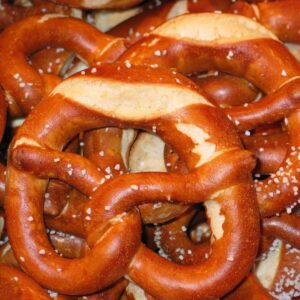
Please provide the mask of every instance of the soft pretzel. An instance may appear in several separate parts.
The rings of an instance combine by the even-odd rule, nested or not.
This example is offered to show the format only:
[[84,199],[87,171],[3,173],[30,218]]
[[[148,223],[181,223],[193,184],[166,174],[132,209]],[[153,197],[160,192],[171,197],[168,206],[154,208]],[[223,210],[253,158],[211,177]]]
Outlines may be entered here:
[[238,1],[232,5],[228,11],[233,13],[240,14],[247,16],[247,17],[255,19],[271,31],[281,40],[285,42],[296,43],[300,43],[300,38],[299,34],[300,26],[299,16],[298,13],[300,9],[300,5],[299,1],[295,0],[283,0],[285,1],[263,2],[254,4],[250,4],[246,2]]
[[[4,93],[2,89],[0,89],[0,141],[2,140],[4,133],[6,125],[7,111],[7,102],[6,104]],[[0,173],[1,171],[1,166],[0,168]],[[0,189],[1,191],[1,187]]]
[[179,15],[190,13],[192,13],[222,11],[226,10],[232,2],[229,0],[203,0],[199,1],[187,0],[179,0],[171,1],[168,0],[164,1],[154,1],[144,7],[141,13],[123,22],[110,30],[109,33],[115,36],[126,38],[132,44],[146,36],[154,29],[168,20]]
[[[145,132],[141,132],[136,139],[130,151],[129,160],[129,170],[134,173],[139,172],[166,172],[167,168],[164,158],[165,144],[160,138],[153,134]],[[163,223],[174,218],[187,210],[188,206],[179,204],[163,203],[159,203],[155,204],[146,204],[139,206],[139,209],[144,223],[147,224],[151,223],[154,224]]]
[[194,82],[198,84],[201,89],[222,108],[234,106],[241,105],[255,101],[259,95],[256,89],[250,83],[243,79],[225,74],[218,74],[215,76],[201,76],[197,75],[190,77]]
[[99,0],[95,1],[91,0],[53,0],[53,2],[54,2],[67,5],[72,7],[76,7],[88,9],[124,9],[133,6],[142,2],[144,0]]
[[262,222],[264,234],[274,236],[283,240],[296,247],[300,250],[300,238],[299,240],[300,232],[300,217],[296,215],[283,213],[279,216],[275,216],[270,218],[264,218]]
[[[88,293],[108,286],[127,273],[130,278],[153,296],[163,299],[178,297],[185,299],[220,297],[240,281],[250,269],[256,254],[258,238],[258,212],[249,174],[254,165],[251,154],[241,149],[241,144],[231,124],[221,111],[205,100],[196,85],[181,76],[160,68],[131,67],[123,65],[102,65],[85,71],[85,75],[76,75],[60,84],[30,115],[17,133],[10,150],[6,209],[8,233],[17,259],[24,270],[45,286],[63,293]],[[80,131],[109,125],[140,127],[150,131],[156,126],[157,133],[175,149],[186,162],[191,171],[188,175],[152,173],[145,179],[145,174],[129,174],[115,178],[98,188],[99,181],[93,173],[94,168],[85,159],[78,157],[70,162],[70,155],[57,152],[70,138]],[[207,199],[208,215],[212,219],[214,241],[211,255],[203,264],[191,267],[179,266],[166,261],[140,244],[140,223],[138,214],[130,208],[142,202],[170,201],[197,202]],[[87,242],[93,249],[82,259],[67,260],[58,256],[48,244],[42,220],[42,195],[47,181],[35,178],[56,177],[66,181],[93,198],[86,203]],[[146,111],[139,101],[141,91],[148,102]],[[212,172],[222,170],[212,183]],[[53,118],[59,110],[65,112],[59,119]],[[195,140],[194,130],[204,138]],[[247,214],[247,219],[238,217],[238,213]],[[76,120],[77,125],[66,123],[71,119]],[[38,254],[41,249],[45,249],[46,255]],[[169,185],[171,178],[176,184]],[[118,92],[122,92],[122,99],[119,98]],[[22,177],[22,192],[19,188]],[[228,273],[234,276],[227,280]],[[115,90],[116,83],[121,90]],[[16,216],[22,215],[22,222]],[[83,168],[87,176],[82,175]],[[207,268],[205,277],[203,269]],[[47,275],[40,272],[41,268]],[[143,278],[151,279],[144,282]],[[103,258],[97,259],[98,254]],[[172,135],[168,134],[171,128]]]
[[190,222],[195,215],[195,209],[191,209],[183,214],[175,220],[163,225],[156,227],[154,234],[154,240],[159,250],[160,255],[168,258],[175,262],[182,264],[196,264],[205,261],[209,255],[211,248],[208,240],[201,244],[196,244],[189,238],[188,233],[188,227]]
[[63,76],[64,74],[70,66],[75,55],[71,53],[62,48],[52,48],[48,47],[38,52],[31,56],[30,61],[31,65],[41,74],[45,73],[48,74],[53,74],[59,76]]
[[288,150],[290,146],[289,143],[289,138],[287,134],[283,132],[278,133],[270,134],[267,135],[257,134],[248,136],[244,135],[242,138],[245,148],[253,152],[257,158],[258,162],[256,168],[256,173],[263,174],[271,174],[276,172],[284,161]]
[[[295,203],[297,196],[293,189],[297,189],[297,151],[300,146],[298,132],[298,113],[295,109],[299,107],[298,98],[300,66],[296,60],[278,40],[272,33],[257,23],[245,17],[225,14],[208,14],[204,13],[181,16],[170,20],[153,31],[150,35],[135,44],[123,54],[120,60],[133,64],[141,64],[174,68],[183,73],[191,73],[208,70],[215,69],[238,76],[242,76],[269,95],[256,102],[241,106],[224,109],[239,130],[251,129],[264,123],[271,123],[287,117],[291,148],[278,172],[269,179],[257,183],[257,193],[262,215],[271,215],[278,212]],[[284,174],[289,172],[294,181],[287,185]],[[203,28],[199,32],[196,28]]]
[[239,299],[248,300],[258,300],[256,299],[265,300],[272,300],[276,299],[269,294],[269,293],[262,285],[253,273],[250,273],[244,281],[239,287],[238,289],[233,292],[227,297],[224,299],[229,300],[235,300]]
[[28,299],[47,300],[51,299],[47,292],[42,289],[35,281],[22,272],[12,267],[7,266],[0,263],[0,289],[1,299],[7,300],[12,299],[17,299],[24,300]]
[[29,7],[25,7],[18,5],[13,5],[6,3],[1,4],[0,17],[0,28],[1,30],[17,21],[29,16],[43,14],[47,13],[50,14],[56,14],[54,13],[69,15],[75,15],[79,13],[79,11],[75,13],[75,11],[66,6],[58,5],[52,3],[47,1],[41,1],[41,2]]
[[[74,52],[91,64],[95,63],[99,59],[109,62],[115,60],[125,49],[123,41],[100,33],[99,31],[87,24],[79,20],[70,18],[63,15],[54,15],[42,15],[29,17],[14,24],[4,30],[0,37],[0,63],[1,69],[0,82],[5,91],[7,97],[16,101],[23,114],[28,114],[44,95],[47,88],[45,78],[50,78],[40,74],[29,65],[26,60],[26,56],[47,46],[62,47]],[[57,30],[57,26],[63,29],[64,30]],[[30,39],[26,38],[31,35]]]

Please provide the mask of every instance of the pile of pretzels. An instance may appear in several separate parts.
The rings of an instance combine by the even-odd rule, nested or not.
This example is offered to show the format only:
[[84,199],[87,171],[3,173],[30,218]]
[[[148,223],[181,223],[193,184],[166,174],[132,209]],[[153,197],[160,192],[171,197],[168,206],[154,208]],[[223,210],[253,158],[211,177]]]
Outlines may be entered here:
[[53,300],[101,300],[300,300],[300,0],[253,1],[227,0],[52,0],[3,0],[0,8],[0,300]]

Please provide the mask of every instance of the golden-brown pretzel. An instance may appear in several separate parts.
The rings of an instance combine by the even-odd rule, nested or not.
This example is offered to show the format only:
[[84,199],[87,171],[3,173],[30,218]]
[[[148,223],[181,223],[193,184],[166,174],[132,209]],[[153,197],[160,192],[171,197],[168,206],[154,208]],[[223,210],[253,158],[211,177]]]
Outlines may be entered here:
[[[193,14],[177,17],[167,22],[156,29],[147,37],[136,43],[125,52],[120,59],[130,64],[141,64],[174,68],[183,73],[191,73],[208,70],[215,69],[238,76],[244,77],[268,95],[259,101],[246,105],[224,109],[239,130],[252,129],[261,124],[275,122],[288,116],[288,127],[290,135],[290,142],[291,148],[278,172],[269,179],[257,183],[257,193],[262,215],[271,215],[278,212],[295,203],[297,199],[297,178],[298,174],[296,170],[298,165],[297,154],[300,143],[297,127],[300,121],[297,110],[300,106],[298,98],[299,92],[299,82],[300,66],[296,60],[270,31],[250,19],[240,16],[225,14]],[[288,183],[282,174],[290,171],[290,176],[295,181]],[[197,29],[201,27],[201,32]]]
[[68,15],[73,15],[72,9],[66,6],[58,5],[52,3],[47,1],[42,1],[29,7],[25,7],[18,5],[13,5],[6,3],[1,4],[0,17],[0,30],[1,30],[17,21],[29,16],[43,14],[47,13],[51,14],[52,13],[56,13]]
[[28,276],[22,272],[12,267],[7,266],[3,264],[0,264],[0,289],[1,299],[6,300],[18,299],[23,300],[29,299],[46,300],[51,300],[50,296],[33,280]]
[[[94,28],[80,20],[69,18],[63,15],[42,15],[29,17],[14,24],[4,30],[0,37],[0,64],[2,71],[0,77],[0,82],[5,91],[7,97],[11,98],[11,101],[15,100],[20,108],[23,114],[28,114],[32,109],[41,99],[47,90],[45,78],[50,78],[40,74],[29,65],[26,60],[26,56],[47,46],[62,47],[75,52],[81,57],[91,64],[95,63],[99,59],[109,62],[115,60],[125,49],[123,41],[103,34]],[[57,26],[62,28],[65,30],[57,30]],[[26,38],[31,35],[31,39]]]
[[171,1],[168,0],[164,1],[154,1],[148,5],[146,4],[141,13],[123,22],[110,30],[109,33],[115,36],[126,38],[132,44],[150,33],[154,29],[168,20],[179,15],[190,13],[222,11],[226,10],[230,6],[231,2],[230,0],[203,0],[199,1],[187,0],[179,0]]
[[74,57],[74,55],[67,51],[62,48],[52,48],[48,47],[38,52],[31,56],[30,61],[33,67],[41,74],[53,74],[59,76],[63,76],[65,72],[71,64]]
[[246,80],[225,74],[215,75],[217,76],[192,76],[191,78],[194,82],[198,84],[201,89],[222,108],[246,104],[247,103],[252,102],[257,99],[258,94],[256,89],[248,82]]
[[[254,165],[251,154],[240,149],[241,145],[232,125],[222,113],[203,98],[197,86],[180,75],[158,68],[131,67],[127,64],[117,65],[102,65],[85,71],[85,77],[79,74],[63,82],[33,111],[19,130],[11,146],[6,207],[8,231],[16,257],[23,269],[43,285],[64,293],[86,293],[106,287],[125,274],[152,295],[161,299],[170,299],[179,294],[182,299],[213,298],[223,295],[239,282],[249,270],[256,254],[258,238],[258,212],[249,174]],[[92,163],[82,158],[58,152],[62,145],[79,131],[97,127],[104,127],[108,124],[139,127],[151,131],[155,125],[157,133],[173,146],[191,169],[190,175],[151,173],[147,181],[144,174],[129,174],[115,178],[99,187],[103,173],[94,174]],[[175,200],[185,202],[198,202],[208,199],[208,215],[213,221],[213,251],[204,264],[191,267],[179,266],[166,262],[140,244],[139,218],[135,210],[127,212],[133,206],[145,201],[151,202]],[[88,255],[79,260],[66,260],[56,255],[46,239],[42,222],[42,195],[47,181],[33,177],[57,177],[68,182],[93,198],[86,203],[85,218],[88,245],[94,246]],[[194,130],[204,138],[205,151],[197,150],[201,140],[194,140]],[[138,100],[142,90],[148,100],[147,110]],[[114,94],[116,83],[122,90],[122,98]],[[59,110],[65,112],[59,119],[53,118]],[[222,170],[212,183],[212,175],[217,170]],[[202,268],[208,268],[209,278],[202,273]],[[247,220],[238,217],[239,212],[247,215]],[[182,95],[174,102],[173,93]],[[228,272],[233,275],[230,281],[226,280]],[[70,119],[77,120],[72,124],[65,122]],[[38,254],[41,249],[45,249],[45,255]],[[96,258],[101,252],[102,262]],[[177,184],[168,184],[172,178]],[[80,276],[81,280],[74,280],[74,276]],[[41,273],[41,269],[45,270],[46,276]],[[157,89],[153,94],[153,84]],[[22,222],[17,217],[22,214]],[[101,90],[106,96],[102,97]],[[45,116],[42,120],[40,114]]]
[[296,215],[283,213],[279,216],[275,216],[270,218],[264,218],[262,222],[264,235],[273,236],[284,240],[295,247],[300,249],[300,217]]
[[[275,173],[279,168],[283,162],[287,153],[288,148],[290,147],[289,142],[289,138],[287,134],[283,132],[271,134],[268,135],[256,134],[248,136],[244,135],[242,139],[246,149],[252,151],[257,156],[258,162],[256,168],[256,173],[261,174],[270,174]],[[251,132],[247,131],[245,132],[248,134]]]
[[144,0],[95,0],[97,1],[91,0],[53,0],[53,2],[54,2],[67,5],[72,7],[76,7],[90,9],[124,9],[135,5],[138,4]]
[[156,227],[154,234],[154,240],[159,250],[160,255],[168,258],[178,263],[183,264],[196,264],[203,261],[208,257],[211,250],[210,243],[206,240],[204,244],[198,245],[191,240],[188,235],[188,227],[191,220],[195,215],[195,209],[191,209],[186,212],[176,219],[166,224],[161,225]]
[[[2,89],[0,89],[0,141],[2,140],[4,133],[6,125],[7,111],[7,103],[6,103],[4,94]],[[1,168],[0,171],[1,173]]]
[[263,2],[255,4],[250,4],[246,2],[238,1],[231,6],[228,11],[237,14],[241,14],[256,20],[270,30],[281,40],[285,42],[296,43],[300,43],[300,35],[299,37],[300,24],[299,20],[298,13],[300,9],[300,2],[296,0],[283,0],[285,1]]
[[[154,134],[144,132],[140,132],[131,148],[129,158],[129,166],[130,172],[136,173],[137,172],[166,172],[168,167],[165,162],[164,155],[165,144],[159,137]],[[158,203],[154,204],[146,204],[139,206],[139,209],[144,223],[147,224],[151,223],[154,224],[162,223],[172,219],[177,216],[183,213],[188,207],[181,204]]]
[[230,295],[224,298],[227,300],[237,300],[241,299],[246,300],[274,300],[274,299],[262,285],[253,273],[250,273],[247,277],[243,282],[236,290],[229,294]]

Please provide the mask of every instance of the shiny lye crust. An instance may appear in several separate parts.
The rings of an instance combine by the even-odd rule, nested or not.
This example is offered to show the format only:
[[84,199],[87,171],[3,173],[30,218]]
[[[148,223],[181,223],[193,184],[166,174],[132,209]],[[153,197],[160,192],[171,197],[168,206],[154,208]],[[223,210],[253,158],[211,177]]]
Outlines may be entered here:
[[[50,14],[33,16],[20,21],[7,28],[0,36],[0,64],[2,71],[0,77],[1,85],[12,102],[17,102],[20,111],[12,114],[15,115],[27,115],[41,99],[46,92],[47,86],[47,81],[45,77],[29,65],[26,59],[29,55],[48,46],[63,48],[76,53],[89,64],[93,64],[98,60],[109,62],[114,61],[125,49],[124,43],[122,39],[117,39],[108,35],[103,34],[88,24],[80,20],[71,18],[61,14]],[[56,29],[61,27],[61,31]],[[34,33],[39,32],[39,34]]]
[[[300,64],[275,34],[275,27],[266,28],[245,16],[250,8],[257,19],[263,19],[259,12],[273,3],[260,4],[248,5],[234,15],[215,13],[188,14],[173,18],[149,32],[134,44],[102,33],[81,21],[61,15],[47,15],[30,17],[7,28],[0,36],[0,83],[3,87],[0,99],[0,138],[4,133],[7,99],[11,115],[29,115],[17,130],[8,150],[7,169],[0,163],[0,235],[7,237],[0,244],[0,292],[12,297],[32,297],[48,300],[52,290],[59,294],[57,300],[78,299],[167,300],[171,299],[236,300],[279,299],[288,293],[298,298],[300,230],[299,212],[300,148],[299,128],[300,124],[299,100]],[[47,64],[41,51],[28,64],[28,57],[47,46],[61,47],[74,52],[90,66],[66,79],[59,78],[59,67],[51,74],[42,74],[30,65],[43,66]],[[124,7],[141,1],[95,1],[83,3],[89,7]],[[230,2],[202,1],[204,7],[228,9]],[[203,240],[195,238],[191,225],[209,228]],[[173,11],[175,15],[185,6],[192,10],[192,1],[175,2],[182,5]],[[219,86],[228,87],[224,101],[218,99]],[[222,74],[215,79],[204,76],[217,72]],[[253,173],[256,179],[260,174],[267,175],[266,179],[252,180]],[[23,272],[3,265],[18,266]],[[74,0],[71,6],[83,6]],[[255,154],[261,162],[256,166]],[[241,93],[236,99],[226,99]]]
[[[267,96],[257,102],[253,102],[248,105],[229,108],[225,110],[238,129],[243,130],[252,129],[261,124],[275,122],[286,117],[290,136],[290,148],[284,161],[278,171],[271,178],[257,184],[256,190],[262,216],[270,215],[279,212],[297,201],[297,195],[293,193],[293,186],[297,186],[299,175],[296,170],[299,165],[298,154],[300,143],[297,127],[299,122],[299,103],[298,99],[300,66],[296,59],[272,33],[259,24],[245,17],[226,14],[203,14],[191,14],[177,17],[163,24],[156,29],[147,37],[136,43],[123,54],[119,60],[134,64],[167,67],[186,74],[214,69],[245,78],[261,89]],[[294,182],[287,190],[285,184],[285,176],[286,172],[295,177]]]
[[[8,216],[7,226],[17,260],[23,268],[41,284],[51,289],[55,287],[60,293],[79,294],[98,290],[113,283],[125,274],[152,295],[164,300],[179,294],[184,299],[219,297],[236,285],[250,269],[257,250],[259,233],[258,212],[250,175],[254,162],[251,154],[243,150],[231,123],[221,111],[208,102],[194,84],[180,75],[158,68],[119,65],[103,65],[89,69],[84,75],[76,75],[57,86],[28,118],[18,132],[10,149],[9,173],[7,194],[10,200],[5,205]],[[68,155],[58,151],[73,136],[80,131],[110,125],[140,128],[151,131],[155,125],[157,134],[175,149],[188,165],[190,173],[186,175],[156,173],[123,175],[100,186],[95,178],[103,175],[84,159],[79,157],[71,163],[72,172],[68,172]],[[209,200],[209,214],[212,224],[213,235],[211,256],[202,264],[193,266],[179,266],[163,259],[140,244],[140,224],[139,217],[133,208],[139,203],[166,202],[195,203]],[[86,239],[92,250],[80,259],[67,260],[57,255],[48,242],[42,220],[42,197],[47,181],[42,179],[51,177],[62,179],[92,197],[86,205],[87,214]],[[212,181],[207,172],[214,173],[220,169],[224,170]],[[42,160],[49,167],[41,169],[34,161]],[[87,274],[80,280],[74,280],[74,274],[83,274]],[[147,105],[141,103],[141,93],[148,101]],[[228,272],[232,274],[232,280],[225,280]],[[15,217],[22,212],[22,221]],[[87,173],[83,177],[81,171],[84,167]],[[39,117],[40,113],[46,116],[42,121]],[[45,255],[38,254],[41,249],[45,250]],[[204,277],[204,271],[210,275],[208,279]],[[247,219],[237,217],[247,214]],[[71,124],[65,120],[75,120]],[[59,116],[58,111],[65,111]],[[110,273],[105,272],[109,267]],[[100,262],[99,255],[103,258]]]
[[65,4],[69,6],[74,7],[90,9],[124,9],[138,4],[142,2],[144,0],[54,0],[53,2],[59,3],[61,4]]

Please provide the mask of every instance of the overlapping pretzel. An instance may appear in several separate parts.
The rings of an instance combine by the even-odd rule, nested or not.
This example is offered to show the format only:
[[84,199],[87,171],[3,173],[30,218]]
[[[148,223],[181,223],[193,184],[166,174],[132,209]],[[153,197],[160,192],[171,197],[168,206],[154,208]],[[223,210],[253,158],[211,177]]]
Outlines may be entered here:
[[[142,295],[147,299],[216,299],[222,297],[226,299],[272,299],[280,297],[298,297],[297,275],[300,269],[297,249],[300,245],[300,225],[297,211],[300,148],[298,134],[299,112],[298,89],[300,68],[298,62],[272,33],[252,20],[243,17],[217,13],[211,14],[190,14],[173,19],[151,32],[135,35],[137,42],[126,51],[124,40],[102,34],[80,21],[55,15],[35,16],[11,26],[0,35],[0,64],[7,60],[0,81],[13,116],[28,114],[36,104],[40,103],[17,132],[10,146],[7,171],[2,166],[1,193],[4,189],[6,176],[5,216],[0,211],[0,231],[8,232],[9,241],[5,240],[0,247],[0,263],[18,266],[38,283],[33,282],[23,274],[0,264],[0,291],[6,293],[8,286],[13,288],[10,298],[31,293],[40,299],[50,299],[39,285],[59,293],[77,296],[57,296],[63,299],[76,299],[80,295],[85,299],[118,299],[126,287],[124,299],[138,299]],[[26,60],[31,54],[49,45],[75,51],[92,67],[64,80],[33,69]],[[289,0],[249,6],[240,2],[233,5],[234,13],[248,14],[247,8],[283,40],[297,42],[294,31],[287,35],[282,28],[289,22],[297,25],[297,20],[285,19],[279,29],[270,22],[285,10],[288,16],[294,14],[287,6],[295,1]],[[188,10],[228,10],[229,2],[208,1],[201,3],[178,1],[177,14],[188,4]],[[262,218],[263,248],[269,249],[268,258],[260,264],[255,272],[249,274],[256,256],[260,237],[259,211]],[[278,266],[270,281],[265,278],[266,266],[273,256],[274,249],[278,249]],[[148,225],[148,246],[172,261],[167,261],[141,243],[142,222],[156,225]],[[259,160],[255,173],[271,176],[252,182],[251,173],[255,166],[253,154],[244,150],[240,138],[246,147],[256,154]],[[43,52],[31,58],[35,69],[45,66]],[[55,75],[62,75],[69,64],[66,54],[60,62]],[[144,24],[161,24],[162,17],[152,21],[153,12],[147,10]],[[125,127],[141,130],[130,152],[135,133],[130,132],[127,141]],[[199,203],[204,203],[207,215],[195,214]],[[3,99],[2,112],[3,120],[0,133],[4,131],[6,106]],[[74,3],[73,6],[98,6],[104,3]],[[61,152],[75,136],[70,152]],[[204,227],[206,231],[204,243],[198,234]],[[166,14],[173,3],[168,2],[162,6]],[[67,28],[65,32],[57,32],[57,23]],[[238,77],[214,73],[210,70],[218,70]],[[82,155],[76,150],[79,135]],[[285,126],[271,124],[285,120]],[[188,75],[194,83],[178,73]],[[29,33],[34,38],[26,42]],[[192,219],[194,228],[189,229]]]
[[[202,295],[206,297],[218,297],[235,285],[250,267],[256,252],[258,233],[257,213],[254,194],[252,200],[242,195],[253,193],[249,174],[241,177],[241,171],[253,167],[253,161],[250,154],[241,150],[239,141],[230,123],[222,113],[199,94],[197,87],[183,77],[160,69],[129,67],[125,65],[104,65],[66,80],[53,91],[28,118],[18,132],[11,146],[7,194],[12,201],[6,202],[7,226],[17,260],[26,271],[44,286],[65,293],[87,293],[101,289],[113,283],[125,273],[152,295],[165,299],[180,292],[185,300]],[[148,180],[144,175],[134,174],[121,176],[99,187],[99,183],[104,176],[86,160],[79,157],[70,161],[70,155],[56,151],[79,131],[113,124],[118,125],[140,127],[151,131],[157,125],[157,133],[177,150],[192,171],[189,175],[148,174]],[[163,201],[179,201],[191,203],[210,199],[207,204],[215,238],[211,255],[204,264],[191,268],[178,266],[173,264],[161,266],[161,258],[141,245],[138,214],[132,208],[139,203]],[[46,180],[34,179],[33,175],[43,178],[56,177],[68,182],[93,198],[85,206],[86,239],[92,249],[83,259],[66,260],[58,256],[49,245],[42,224],[41,197],[46,184]],[[201,269],[216,264],[212,261],[218,261],[219,267],[210,270],[221,289],[213,289],[213,281],[205,282]],[[234,268],[237,263],[241,271],[236,273],[231,282],[225,282],[223,268]],[[144,283],[140,282],[143,272],[156,272],[160,268],[160,277]],[[210,156],[202,150],[194,136],[195,129],[210,150]],[[224,166],[223,171],[213,183],[203,174],[219,169]],[[136,95],[143,91],[149,100],[147,112]],[[85,278],[74,284],[74,269],[86,273]],[[235,215],[245,210],[250,214],[247,224]],[[120,85],[122,94],[127,101],[120,102],[119,96],[114,94],[116,84]],[[65,124],[65,118],[77,120],[75,124],[65,126],[62,133],[60,124]],[[218,118],[218,124],[222,129],[222,135],[211,125],[214,118]],[[53,115],[57,115],[57,111],[69,112],[53,123]],[[168,105],[168,98],[179,92],[182,96]],[[18,215],[22,212],[24,221],[18,224],[13,215]],[[48,166],[43,168],[33,162],[42,160]],[[44,109],[48,112],[43,121],[38,117]],[[18,178],[22,178],[23,191],[19,190]],[[179,268],[177,278],[169,271]],[[166,128],[172,129],[173,136],[166,135]],[[233,227],[241,228],[239,232],[230,232]],[[48,101],[52,103],[53,110],[49,111]],[[128,110],[133,105],[137,108],[135,112]],[[47,272],[47,278],[41,273],[41,269]],[[182,140],[186,148],[179,148]],[[95,258],[99,255],[103,258],[100,262]],[[153,94],[153,85],[159,89]],[[141,73],[148,75],[141,80]],[[78,97],[78,90],[85,93]],[[178,184],[166,184],[172,180]],[[92,83],[95,89],[88,89]],[[192,282],[195,288],[188,288]],[[110,273],[105,272],[109,265]],[[27,203],[24,211],[23,202]],[[195,279],[195,271],[199,274]],[[235,206],[230,208],[230,202]],[[168,285],[163,284],[167,279]]]

